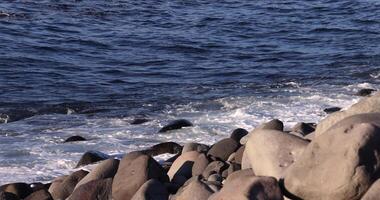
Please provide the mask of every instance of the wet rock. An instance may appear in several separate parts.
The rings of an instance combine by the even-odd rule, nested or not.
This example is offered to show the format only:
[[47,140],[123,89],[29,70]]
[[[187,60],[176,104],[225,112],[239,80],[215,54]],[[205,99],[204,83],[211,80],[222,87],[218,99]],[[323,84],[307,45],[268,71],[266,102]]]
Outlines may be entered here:
[[37,191],[36,191],[31,194],[24,199],[26,200],[53,200],[53,198],[47,190],[42,189]]
[[341,111],[333,113],[329,115],[324,119],[320,122],[318,124],[316,128],[315,135],[317,137],[325,132],[331,127],[338,122],[347,117],[359,114],[380,112],[380,92],[376,92],[373,96],[363,98],[357,103],[351,106],[351,107],[346,110]]
[[187,181],[184,186],[180,188],[176,194],[177,195],[172,196],[171,200],[207,200],[209,196],[213,193],[213,190],[206,184],[202,181],[200,176],[195,176]]
[[337,107],[330,107],[323,110],[323,111],[328,114],[330,114],[341,110],[343,108]]
[[78,135],[74,136],[72,136],[68,138],[63,142],[65,143],[72,142],[81,141],[85,141],[87,140],[83,137]]
[[208,152],[207,155],[210,156],[226,161],[227,161],[228,157],[239,148],[239,143],[234,140],[230,138],[225,138],[218,142],[213,145]]
[[180,119],[178,120],[173,121],[166,125],[158,131],[160,132],[160,133],[169,131],[183,128],[184,127],[189,127],[194,125],[189,121],[184,119]]
[[206,152],[209,150],[209,146],[204,144],[199,143],[195,143],[191,142],[190,143],[186,143],[183,148],[182,150],[182,154],[183,153],[191,151],[197,151],[201,153]]
[[375,180],[379,177],[380,169],[380,129],[380,113],[371,113],[352,116],[345,119],[336,124],[320,136],[315,137],[313,141],[307,146],[303,153],[294,164],[288,168],[284,181],[286,190],[295,196],[304,199],[337,199],[360,199]]
[[199,155],[194,161],[194,163],[192,169],[192,176],[197,176],[202,174],[204,170],[209,165],[210,161],[206,154],[202,153],[203,154],[199,154]]
[[302,153],[305,148],[309,143],[309,142],[303,139],[293,135],[283,132],[275,130],[255,130],[251,135],[247,142],[245,151],[246,151],[252,168],[255,174],[259,176],[272,176],[279,179],[283,176],[286,169],[297,160],[297,159]]
[[53,180],[53,182],[49,189],[49,191],[53,199],[65,199],[70,196],[74,189],[77,183],[82,179],[88,174],[88,172],[83,170],[81,170],[74,172],[67,177],[63,177],[60,179],[55,180],[56,182],[55,184]]
[[299,122],[301,123],[297,123],[292,129],[293,132],[299,133],[303,136],[305,136],[315,131],[315,127],[316,125],[312,123],[307,123]]
[[164,184],[154,179],[150,179],[150,180],[143,184],[132,198],[131,200],[168,200],[169,196],[169,194]]
[[375,200],[379,199],[380,195],[380,179],[377,179],[371,186],[369,189],[361,199],[362,200]]
[[97,199],[102,200],[111,200],[112,198],[112,190],[111,192],[112,186],[112,178],[106,178],[108,179],[103,179],[93,180],[84,184],[80,185],[71,195],[67,200],[93,200]]
[[150,179],[156,179],[164,183],[170,181],[164,169],[151,157],[141,153],[135,152],[133,153],[128,153],[120,162],[119,167],[114,179],[112,186],[112,196],[114,200],[118,200],[131,199],[133,196],[144,183]]
[[282,200],[283,198],[281,191],[276,179],[272,177],[265,177],[255,176],[250,169],[238,171],[230,175],[227,179],[222,189],[210,197],[209,200],[223,200],[227,199],[232,200],[249,200],[253,199],[258,200]]
[[1,191],[0,192],[0,200],[20,200],[20,198],[15,195],[15,194],[7,192]]
[[110,156],[105,154],[98,151],[89,151],[85,153],[84,153],[78,162],[75,168],[76,168],[90,164],[104,160],[109,158]]
[[169,170],[167,174],[172,181],[175,176],[182,176],[187,178],[187,179],[191,177],[192,175],[192,169],[194,162],[198,157],[200,154],[199,152],[195,151],[190,151],[192,152],[187,152],[181,155],[175,160],[173,164]]
[[174,142],[165,142],[155,145],[148,149],[140,151],[141,152],[147,155],[151,156],[155,156],[167,153],[173,154],[177,154],[181,153],[182,149],[182,146]]
[[11,193],[17,196],[18,198],[23,199],[32,193],[33,191],[29,184],[19,182],[17,183],[13,183],[7,184],[0,186],[0,191],[7,192],[7,193]]
[[375,89],[367,88],[363,89],[361,89],[355,94],[358,96],[370,96],[373,92],[377,91]]
[[240,128],[238,128],[234,130],[230,136],[230,138],[234,140],[238,143],[240,143],[241,138],[242,138],[248,134],[248,131],[244,129]]
[[213,161],[208,165],[202,173],[202,176],[206,179],[208,179],[209,176],[213,174],[219,174],[221,175],[224,170],[228,168],[228,164],[222,161]]
[[144,118],[137,118],[133,120],[130,124],[135,125],[137,125],[145,123],[149,121],[148,119]]
[[119,160],[112,158],[105,160],[100,162],[95,168],[82,179],[78,182],[75,188],[77,189],[80,186],[94,180],[97,180],[109,178],[113,178],[116,173],[118,169],[119,164]]

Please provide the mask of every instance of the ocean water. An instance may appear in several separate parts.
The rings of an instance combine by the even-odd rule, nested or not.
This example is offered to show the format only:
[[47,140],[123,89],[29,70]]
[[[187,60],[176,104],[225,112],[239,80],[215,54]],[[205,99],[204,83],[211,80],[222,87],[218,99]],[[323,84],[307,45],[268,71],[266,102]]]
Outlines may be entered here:
[[[57,176],[70,173],[84,151],[93,150],[119,157],[129,151],[142,149],[163,141],[171,141],[182,143],[193,141],[210,144],[230,134],[232,130],[239,127],[250,130],[262,122],[275,118],[282,120],[288,129],[297,122],[317,122],[325,116],[323,109],[332,106],[348,107],[360,98],[354,95],[359,88],[379,88],[380,78],[380,2],[375,0],[317,0],[313,1],[297,0],[268,1],[228,0],[209,1],[147,0],[136,1],[122,0],[1,0],[0,8],[0,184],[19,181],[27,182],[48,181]],[[196,126],[166,133],[157,133],[160,128],[172,119],[189,119]],[[84,142],[62,144],[63,140],[72,135],[80,135],[90,139]],[[148,118],[149,122],[138,125],[129,124],[134,118]]]

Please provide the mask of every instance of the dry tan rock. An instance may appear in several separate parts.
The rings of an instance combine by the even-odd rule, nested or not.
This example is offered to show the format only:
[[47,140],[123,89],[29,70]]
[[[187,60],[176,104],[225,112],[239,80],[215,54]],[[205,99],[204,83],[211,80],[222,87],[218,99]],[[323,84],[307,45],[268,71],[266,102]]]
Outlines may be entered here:
[[380,179],[376,179],[378,180],[374,182],[369,189],[361,199],[362,200],[378,200],[380,197]]
[[172,180],[174,176],[183,176],[189,178],[192,176],[192,169],[194,162],[198,157],[200,154],[199,152],[195,151],[189,151],[191,152],[186,152],[178,157],[174,162],[167,173],[170,179],[171,180]]
[[184,186],[180,188],[180,190],[170,199],[173,200],[206,200],[213,194],[213,190],[206,184],[202,181],[200,176],[195,176],[187,181]]

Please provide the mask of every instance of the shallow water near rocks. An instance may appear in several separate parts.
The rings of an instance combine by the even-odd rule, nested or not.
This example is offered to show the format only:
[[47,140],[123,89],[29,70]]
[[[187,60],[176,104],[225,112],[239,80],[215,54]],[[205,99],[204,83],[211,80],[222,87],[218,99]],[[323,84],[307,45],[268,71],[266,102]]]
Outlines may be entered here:
[[[49,0],[35,1],[27,0],[19,1],[3,0],[0,5],[0,123],[0,184],[19,181],[31,182],[48,181],[57,176],[69,173],[85,151],[94,150],[119,157],[129,151],[142,149],[163,141],[187,142],[194,141],[210,144],[230,134],[233,129],[240,127],[250,130],[262,122],[274,118],[282,119],[288,129],[297,122],[316,122],[325,116],[323,109],[331,106],[345,107],[354,103],[360,98],[354,95],[359,88],[380,88],[380,2],[370,0],[348,1],[314,1],[288,0],[276,2],[268,1],[154,1]],[[163,126],[172,120],[186,118],[195,126],[164,133],[156,133]],[[84,142],[62,143],[68,136],[81,135],[89,140]],[[145,118],[151,121],[137,125],[129,124],[136,118]]]

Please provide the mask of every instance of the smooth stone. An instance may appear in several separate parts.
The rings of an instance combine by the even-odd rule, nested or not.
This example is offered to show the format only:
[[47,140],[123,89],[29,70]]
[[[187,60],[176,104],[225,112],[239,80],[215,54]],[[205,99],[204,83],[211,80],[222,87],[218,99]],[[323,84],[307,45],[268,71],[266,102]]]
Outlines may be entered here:
[[242,146],[235,152],[235,156],[233,162],[237,163],[238,164],[242,164],[242,160],[244,151],[245,150],[245,146],[246,145]]
[[63,178],[64,179],[58,179],[57,183],[58,182],[60,182],[56,185],[53,185],[53,184],[50,186],[49,191],[53,199],[65,199],[70,196],[74,189],[77,183],[88,174],[88,172],[83,170],[79,170],[79,171],[74,172],[68,176]]
[[328,114],[329,114],[340,111],[342,108],[340,107],[330,107],[323,110],[323,111]]
[[0,191],[0,200],[19,200],[21,199],[14,194],[9,192],[8,192]]
[[[228,168],[229,169],[225,170],[227,172],[227,176],[222,177],[225,178],[226,178],[230,175],[236,171],[238,171],[242,169],[240,164],[235,163],[231,163]],[[254,171],[252,170],[251,170],[252,172]]]
[[192,177],[192,168],[194,164],[194,162],[198,157],[200,154],[199,152],[195,151],[189,151],[191,152],[187,152],[181,155],[176,159],[167,173],[170,179],[171,180],[172,180],[174,176],[182,176],[188,178]]
[[375,113],[380,112],[380,92],[376,92],[373,96],[367,97],[362,98],[359,102],[353,105],[349,108],[345,110],[333,113],[329,115],[321,121],[318,124],[316,128],[315,134],[316,138],[325,132],[335,124],[347,117],[359,114],[371,113]]
[[207,179],[207,181],[216,182],[220,182],[221,183],[223,179],[223,177],[219,174],[214,174],[210,175]]
[[229,166],[228,164],[222,161],[213,161],[206,167],[202,173],[202,176],[206,179],[208,179],[209,176],[213,174],[219,174],[221,175],[223,171],[227,169]]
[[252,200],[250,199],[259,200],[282,200],[283,198],[279,185],[276,179],[272,177],[255,176],[251,169],[246,169],[235,172],[228,177],[224,184],[223,188],[218,192],[212,195],[208,200],[223,200],[227,199],[232,200]]
[[120,161],[116,159],[112,158],[105,160],[100,162],[95,168],[82,179],[78,182],[75,188],[77,188],[76,189],[82,185],[94,180],[104,179],[109,178],[113,178],[116,173],[118,169],[119,163]]
[[206,200],[212,195],[213,191],[208,185],[201,181],[201,177],[199,176],[195,176],[187,181],[184,186],[180,188],[176,194],[169,199],[174,200]]
[[251,162],[249,159],[249,158],[246,148],[245,148],[243,152],[242,160],[241,164],[241,168],[244,169],[252,169]]
[[360,199],[372,184],[374,180],[378,178],[380,173],[380,133],[380,113],[371,113],[351,116],[339,122],[321,135],[316,137],[306,148],[303,153],[294,164],[288,168],[284,181],[285,188],[291,194],[296,197],[304,199],[332,199],[336,200],[353,199]]
[[207,155],[210,156],[220,159],[224,161],[227,161],[228,157],[239,148],[239,143],[234,140],[230,138],[227,138],[223,139],[213,145],[208,152]]
[[18,183],[13,183],[7,184],[0,186],[0,191],[11,193],[17,196],[18,198],[23,199],[25,198],[33,192],[33,191],[29,184],[25,183],[17,182]]
[[292,129],[293,132],[299,133],[303,136],[305,136],[315,131],[315,127],[316,125],[312,123],[307,123],[299,122],[301,123],[297,123]]
[[150,180],[143,184],[132,198],[131,200],[168,200],[169,196],[169,194],[164,184],[159,181],[154,179],[150,179]]
[[93,200],[97,199],[102,200],[111,200],[112,198],[112,190],[111,192],[112,186],[112,178],[109,178],[105,179],[99,179],[90,181],[81,185],[77,188],[75,190],[67,200]]
[[184,127],[189,127],[194,125],[189,121],[184,119],[178,119],[180,120],[175,120],[166,125],[158,131],[161,133],[173,130],[180,129]]
[[377,90],[369,88],[363,88],[365,89],[361,89],[355,94],[358,96],[369,96],[374,92]]
[[287,168],[296,161],[306,147],[310,142],[306,140],[287,133],[275,130],[263,130],[257,130],[253,132],[247,142],[245,151],[247,154],[248,159],[254,172],[258,176],[272,176],[278,179],[282,178]]
[[238,128],[236,129],[231,133],[230,138],[234,140],[238,143],[240,142],[241,138],[242,138],[248,134],[249,132],[246,130],[242,128]]
[[284,127],[283,122],[278,119],[275,119],[271,120],[267,122],[262,124],[257,128],[256,129],[274,130],[283,131],[284,129]]
[[114,200],[130,200],[133,196],[144,183],[150,179],[156,179],[164,183],[170,181],[165,171],[158,162],[151,157],[142,153],[136,152],[126,154],[120,162],[118,170],[114,178],[112,186],[112,196]]
[[24,199],[26,200],[53,200],[53,197],[51,195],[47,190],[42,189],[37,191],[36,191],[31,194]]
[[194,163],[192,169],[192,176],[196,176],[201,175],[206,168],[209,164],[210,163],[210,159],[208,158],[206,154],[202,153],[194,160]]
[[145,150],[139,151],[147,155],[151,156],[155,156],[168,153],[171,154],[180,154],[182,151],[183,147],[180,145],[174,142],[164,142],[155,145]]
[[74,135],[76,136],[72,136],[68,138],[63,142],[65,143],[72,142],[81,141],[85,141],[87,140],[83,137],[78,135]]
[[190,143],[186,143],[183,148],[182,150],[182,154],[188,152],[193,151],[197,151],[201,153],[206,152],[209,150],[209,146],[204,144],[199,143],[195,143],[191,142]]
[[98,162],[104,160],[108,159],[110,156],[101,152],[97,151],[89,151],[84,153],[78,162],[75,168],[76,168],[87,165]]
[[362,200],[378,200],[380,197],[380,179],[377,179],[370,187],[361,199]]

